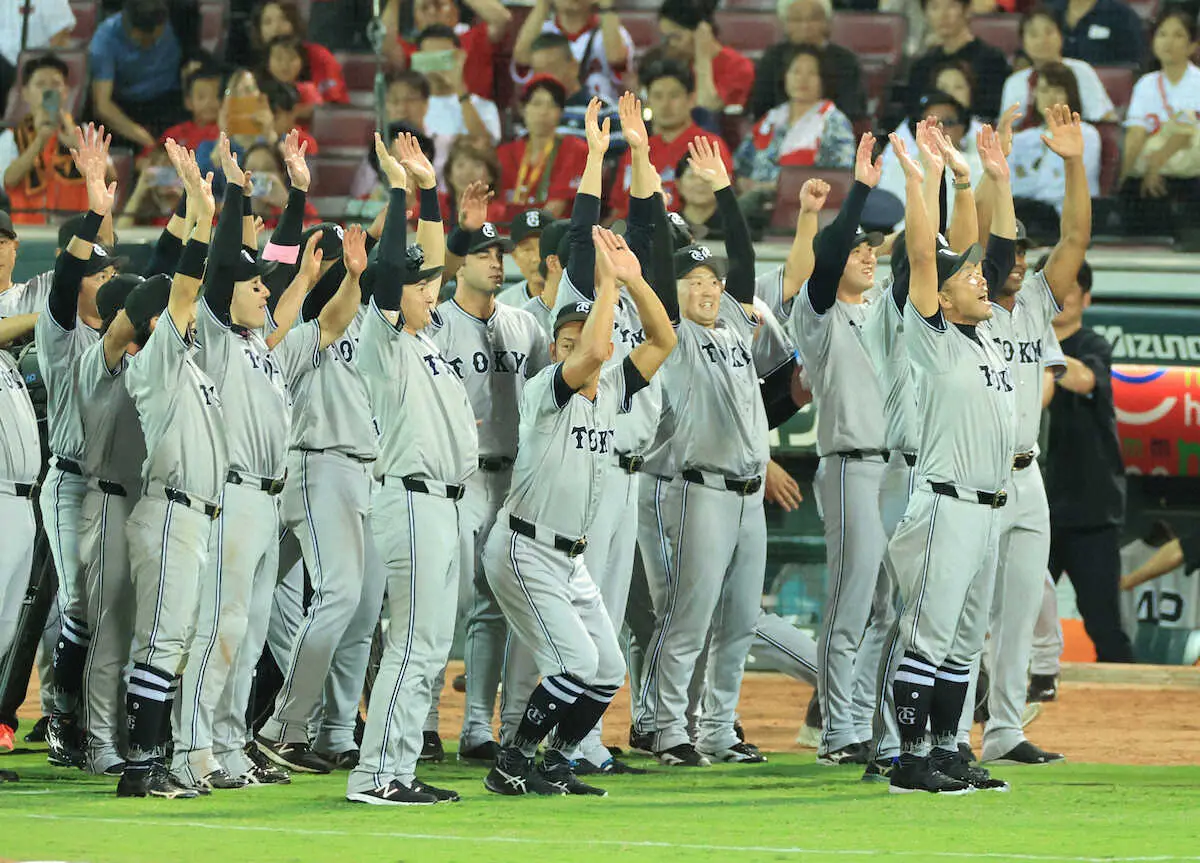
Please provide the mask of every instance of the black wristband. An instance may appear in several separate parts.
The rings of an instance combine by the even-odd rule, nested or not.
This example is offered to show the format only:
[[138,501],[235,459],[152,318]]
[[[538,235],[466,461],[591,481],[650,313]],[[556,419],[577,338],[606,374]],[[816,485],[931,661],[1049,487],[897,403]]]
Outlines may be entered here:
[[249,217],[253,216],[252,204],[253,200],[251,196],[244,195],[244,191],[243,189],[242,204],[242,213],[243,217]]
[[448,253],[460,258],[466,258],[470,245],[470,238],[471,234],[460,227],[456,225],[449,234],[446,240],[446,249]]
[[295,205],[303,208],[306,202],[307,191],[292,187],[289,191],[288,207]]
[[438,191],[436,187],[428,189],[419,189],[419,220],[429,222],[442,222]]
[[209,248],[209,244],[193,239],[186,244],[176,269],[176,274],[185,277],[201,279],[204,273],[205,264]]
[[181,219],[186,218],[187,194],[185,189],[181,195],[180,199],[174,212],[175,216]]
[[80,227],[75,236],[81,240],[90,244],[95,242],[96,238],[104,217],[100,214],[89,210],[80,225]]

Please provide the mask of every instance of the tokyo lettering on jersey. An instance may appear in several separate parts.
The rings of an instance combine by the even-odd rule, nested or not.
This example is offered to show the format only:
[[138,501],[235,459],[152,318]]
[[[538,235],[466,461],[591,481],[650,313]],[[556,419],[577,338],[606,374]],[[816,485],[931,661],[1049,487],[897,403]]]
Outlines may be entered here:
[[130,494],[141,486],[141,472],[147,456],[145,439],[134,402],[125,384],[131,358],[125,354],[117,368],[109,370],[104,355],[104,345],[102,339],[89,347],[80,359],[77,370],[77,377],[81,408],[81,418],[85,443],[83,459],[84,471],[88,476],[121,484]]
[[7,351],[0,350],[0,479],[10,482],[33,483],[38,478],[41,462],[41,451],[36,416],[22,376],[16,362]]

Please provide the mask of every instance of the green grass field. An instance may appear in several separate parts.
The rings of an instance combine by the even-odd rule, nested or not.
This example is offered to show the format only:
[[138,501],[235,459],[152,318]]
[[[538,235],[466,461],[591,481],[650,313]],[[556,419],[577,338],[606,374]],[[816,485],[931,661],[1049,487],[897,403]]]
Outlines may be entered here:
[[21,772],[21,783],[0,785],[0,859],[83,861],[90,863],[211,863],[215,861],[333,861],[652,860],[774,860],[837,861],[858,859],[1015,860],[1025,861],[1200,860],[1200,767],[1160,768],[1072,765],[995,771],[1015,784],[1011,794],[977,793],[960,799],[889,795],[885,786],[860,783],[858,769],[816,767],[810,754],[772,756],[769,764],[753,767],[723,766],[691,771],[657,769],[653,775],[607,778],[608,798],[499,798],[482,789],[483,770],[449,762],[421,772],[428,782],[457,789],[465,797],[460,804],[413,808],[368,807],[344,802],[345,775],[295,778],[291,786],[227,792],[192,801],[117,800],[114,781],[48,767],[41,752],[0,757],[0,766]]

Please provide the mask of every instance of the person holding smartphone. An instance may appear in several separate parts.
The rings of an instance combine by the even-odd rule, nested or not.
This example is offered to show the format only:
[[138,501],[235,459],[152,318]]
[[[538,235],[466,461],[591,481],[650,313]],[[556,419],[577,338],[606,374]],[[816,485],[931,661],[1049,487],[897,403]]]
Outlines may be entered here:
[[30,112],[12,128],[0,133],[0,169],[3,173],[4,188],[10,198],[12,219],[15,224],[45,224],[49,213],[59,211],[78,212],[86,206],[87,194],[83,178],[78,174],[70,155],[70,148],[76,145],[74,121],[68,110],[68,66],[53,53],[28,60],[22,71],[21,99]]

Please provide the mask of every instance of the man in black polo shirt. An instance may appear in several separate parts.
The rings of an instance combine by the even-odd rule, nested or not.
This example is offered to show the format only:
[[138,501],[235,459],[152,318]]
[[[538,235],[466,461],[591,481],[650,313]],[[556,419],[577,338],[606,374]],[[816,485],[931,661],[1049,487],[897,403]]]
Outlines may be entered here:
[[946,61],[961,60],[969,65],[976,78],[972,106],[975,114],[989,121],[999,116],[1001,92],[1009,71],[1008,61],[1001,50],[976,38],[970,30],[968,20],[970,0],[922,0],[922,7],[935,45],[914,61],[909,76],[907,107],[910,115],[915,114],[920,97],[932,88],[934,70]]
[[1125,499],[1124,468],[1117,431],[1111,379],[1112,352],[1107,340],[1082,323],[1083,312],[1091,303],[1092,272],[1086,261],[1052,323],[1066,359],[1067,371],[1059,378],[1050,409],[1045,481],[1051,516],[1050,572],[1056,580],[1065,569],[1075,587],[1077,604],[1100,662],[1133,662],[1133,649],[1121,626],[1118,596],[1120,573],[1120,532],[1124,521]]
[[1147,43],[1145,26],[1136,12],[1123,0],[1054,0],[1048,5],[1061,16],[1063,36],[1063,55],[1095,65],[1131,64],[1140,66],[1143,60]]

